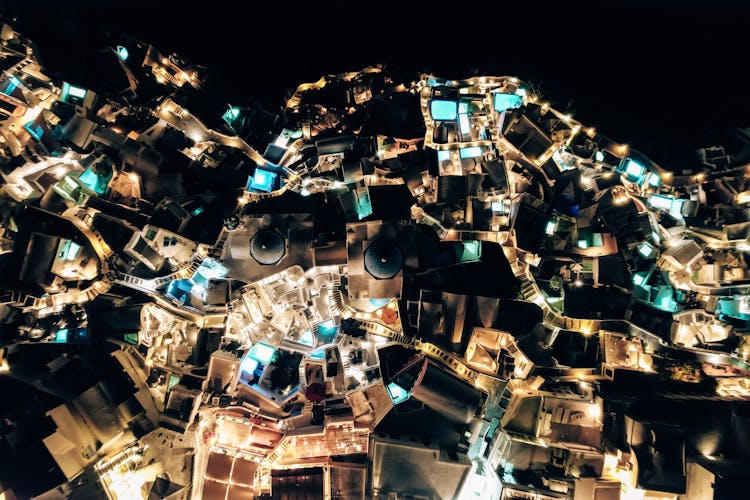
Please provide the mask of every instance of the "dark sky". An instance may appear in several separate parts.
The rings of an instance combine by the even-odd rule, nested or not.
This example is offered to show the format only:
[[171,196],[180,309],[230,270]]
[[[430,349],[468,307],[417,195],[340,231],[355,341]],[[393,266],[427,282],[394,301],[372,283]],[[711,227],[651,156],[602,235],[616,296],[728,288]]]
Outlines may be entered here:
[[105,26],[129,33],[212,68],[214,91],[232,96],[258,95],[279,100],[286,89],[324,74],[356,69],[369,64],[380,63],[452,77],[474,74],[513,74],[536,84],[558,109],[573,111],[576,118],[667,163],[705,142],[707,134],[726,127],[750,125],[750,85],[746,78],[747,27],[750,23],[750,10],[740,0],[541,2],[495,0],[455,1],[450,9],[442,9],[428,2],[360,1],[272,2],[211,0],[192,2],[125,0],[0,0],[9,14],[18,16],[18,26],[36,41],[47,66],[60,65],[72,72],[85,70],[85,54],[101,44]]

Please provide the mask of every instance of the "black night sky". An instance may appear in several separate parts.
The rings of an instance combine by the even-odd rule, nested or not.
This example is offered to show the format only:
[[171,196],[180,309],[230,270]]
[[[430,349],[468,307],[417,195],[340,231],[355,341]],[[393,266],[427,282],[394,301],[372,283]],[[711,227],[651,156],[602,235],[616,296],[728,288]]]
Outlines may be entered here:
[[128,33],[210,68],[209,90],[222,98],[255,96],[281,103],[285,90],[325,74],[357,69],[378,62],[411,71],[427,71],[452,78],[484,73],[515,75],[534,84],[558,109],[572,111],[576,118],[617,140],[627,142],[670,169],[680,164],[695,147],[720,144],[723,128],[750,125],[750,89],[746,77],[746,31],[750,10],[743,1],[652,0],[561,2],[457,2],[447,9],[435,4],[385,1],[251,2],[216,0],[210,2],[66,0],[8,0],[0,2],[10,17],[17,17],[17,28],[36,41],[43,61],[49,69],[73,79],[80,74],[96,78],[89,54],[107,44],[104,31]]

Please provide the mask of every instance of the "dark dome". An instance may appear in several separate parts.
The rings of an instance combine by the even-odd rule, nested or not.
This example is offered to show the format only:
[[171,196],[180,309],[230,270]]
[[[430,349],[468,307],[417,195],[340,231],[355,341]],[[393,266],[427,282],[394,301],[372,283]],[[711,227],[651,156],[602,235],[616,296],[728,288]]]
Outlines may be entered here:
[[271,265],[279,262],[286,252],[285,243],[284,238],[277,232],[271,229],[262,229],[255,234],[250,242],[250,253],[253,258],[261,264]]
[[388,279],[394,277],[402,267],[403,263],[403,253],[394,240],[377,240],[368,246],[364,254],[364,264],[367,271],[374,277],[380,279]]

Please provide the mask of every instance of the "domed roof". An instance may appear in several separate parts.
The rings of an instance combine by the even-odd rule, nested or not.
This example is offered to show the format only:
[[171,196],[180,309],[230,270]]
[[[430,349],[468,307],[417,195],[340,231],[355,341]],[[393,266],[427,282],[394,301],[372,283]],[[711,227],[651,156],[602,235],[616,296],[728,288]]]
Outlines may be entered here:
[[271,229],[260,229],[253,237],[250,242],[250,253],[253,258],[261,264],[270,265],[275,264],[280,261],[286,252],[286,247],[284,239],[279,233]]
[[365,269],[374,277],[378,279],[388,279],[394,277],[402,267],[403,263],[403,253],[394,240],[376,240],[365,250],[364,257],[364,261]]

